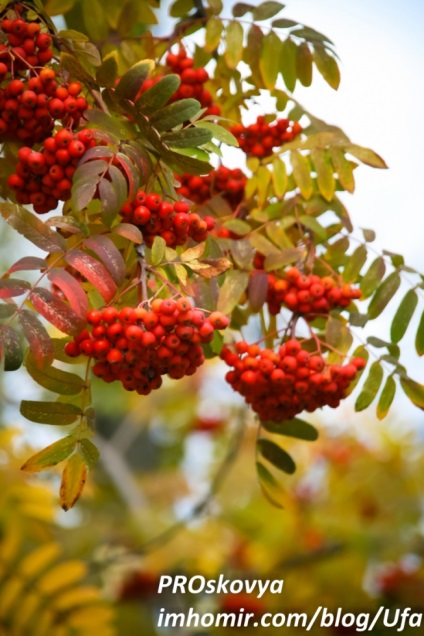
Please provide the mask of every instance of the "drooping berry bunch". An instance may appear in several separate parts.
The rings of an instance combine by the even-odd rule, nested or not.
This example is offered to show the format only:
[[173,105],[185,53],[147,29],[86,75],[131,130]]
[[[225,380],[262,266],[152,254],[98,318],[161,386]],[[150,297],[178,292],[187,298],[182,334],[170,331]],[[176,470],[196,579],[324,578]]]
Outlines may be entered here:
[[0,44],[0,80],[4,79],[11,70],[15,73],[21,71],[25,71],[29,68],[36,67],[43,67],[53,58],[52,41],[50,34],[46,32],[42,32],[40,23],[35,21],[28,21],[21,16],[13,19],[4,18],[0,25],[0,30],[3,34],[4,42]]
[[215,222],[213,218],[209,216],[202,218],[197,213],[191,213],[187,202],[179,201],[173,203],[163,200],[159,194],[152,193],[148,194],[139,189],[133,201],[124,205],[120,213],[124,220],[138,226],[142,233],[147,246],[151,247],[156,236],[161,236],[169,247],[174,247],[185,244],[189,238],[197,242],[206,240],[208,232],[214,228]]
[[293,338],[281,345],[277,352],[241,341],[235,344],[235,351],[225,345],[220,356],[233,369],[226,373],[226,379],[233,389],[242,395],[262,420],[272,420],[278,422],[291,418],[305,410],[311,412],[326,405],[335,409],[346,395],[346,390],[357,374],[365,365],[363,358],[355,358],[345,365],[327,364],[324,358],[318,353],[312,355],[303,349],[300,341]]
[[4,88],[0,88],[0,141],[6,138],[15,138],[29,146],[40,143],[50,135],[53,129],[55,120],[59,120],[66,126],[76,127],[88,105],[86,99],[80,95],[83,86],[78,82],[72,82],[67,85],[58,85],[55,70],[46,68],[41,70],[38,76],[20,79],[12,79]]
[[280,312],[282,304],[295,313],[303,315],[316,314],[326,314],[333,308],[346,308],[353,299],[361,298],[361,290],[348,284],[339,285],[332,276],[326,276],[322,278],[314,274],[304,275],[295,267],[289,267],[281,277],[272,273],[268,273],[268,288],[266,300],[270,313],[276,315]]
[[36,213],[41,214],[54,210],[57,206],[59,200],[63,201],[70,200],[73,174],[80,159],[88,149],[97,145],[91,130],[87,129],[74,133],[66,129],[61,129],[53,136],[45,139],[43,147],[40,151],[33,151],[30,147],[24,146],[18,152],[18,163],[16,169],[16,173],[11,175],[8,180],[9,187],[14,190],[17,202],[21,204],[32,204]]
[[181,186],[176,190],[180,195],[198,204],[202,204],[217,194],[222,194],[225,199],[234,211],[243,199],[247,178],[240,168],[231,169],[224,166],[221,166],[204,176],[185,174],[176,177],[181,181]]
[[292,140],[301,133],[302,128],[299,122],[291,122],[285,118],[275,120],[272,124],[267,122],[264,116],[258,116],[256,122],[247,126],[240,123],[235,124],[229,129],[237,139],[240,147],[247,155],[251,155],[259,158],[271,155],[274,147],[279,147]]
[[175,379],[193,374],[204,361],[204,354],[201,344],[210,342],[214,335],[215,330],[223,329],[229,325],[229,319],[219,312],[213,312],[208,316],[201,310],[195,309],[187,299],[181,298],[176,301],[169,299],[156,299],[151,302],[149,308],[139,308],[125,307],[120,310],[111,306],[99,311],[91,310],[87,317],[92,331],[86,330],[65,346],[66,353],[71,356],[85,355],[98,361],[93,366],[93,373],[107,382],[120,381],[125,389],[145,395],[161,386],[163,374]]

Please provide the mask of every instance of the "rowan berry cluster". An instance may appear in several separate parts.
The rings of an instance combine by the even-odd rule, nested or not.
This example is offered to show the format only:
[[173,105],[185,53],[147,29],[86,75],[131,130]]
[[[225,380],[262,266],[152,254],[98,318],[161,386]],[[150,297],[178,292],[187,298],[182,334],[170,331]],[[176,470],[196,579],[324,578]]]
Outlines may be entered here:
[[256,122],[247,126],[240,123],[235,124],[230,128],[230,132],[235,136],[238,141],[240,147],[246,154],[261,158],[271,155],[274,147],[279,147],[292,140],[301,133],[302,128],[299,122],[291,122],[285,118],[279,119],[271,123],[267,123],[264,116],[258,116]]
[[28,145],[19,149],[16,173],[11,175],[8,180],[9,187],[14,190],[17,202],[21,204],[32,204],[36,213],[41,214],[54,210],[57,206],[59,200],[63,201],[70,200],[73,174],[80,159],[88,149],[97,145],[91,130],[87,129],[74,133],[66,129],[61,129],[53,136],[45,139],[43,147],[40,151],[33,151]]
[[278,422],[292,418],[303,411],[312,412],[319,408],[327,405],[335,409],[345,396],[348,386],[355,378],[358,371],[364,368],[366,362],[361,358],[354,358],[346,365],[328,364],[319,353],[311,354],[302,348],[300,341],[293,338],[281,345],[277,352],[241,341],[236,343],[234,351],[225,345],[221,353],[221,358],[233,369],[226,373],[226,379],[233,389],[242,395],[262,420],[270,420]]
[[6,35],[5,42],[0,44],[0,80],[4,79],[8,72],[14,72],[24,71],[33,67],[42,67],[49,62],[53,58],[52,41],[50,34],[41,31],[41,27],[39,23],[35,21],[28,21],[18,16],[16,19],[3,19],[0,26],[0,31]]
[[[211,93],[203,86],[209,79],[209,73],[203,68],[194,68],[194,59],[187,56],[185,49],[181,47],[178,54],[168,53],[166,60],[169,72],[180,76],[181,82],[180,86],[170,98],[169,103],[188,98],[194,98],[198,100],[202,108],[206,108],[204,115],[221,115],[221,110],[218,105],[213,103],[213,99]],[[137,95],[137,98],[156,84],[165,75],[159,74],[144,81]]]
[[283,277],[279,277],[272,273],[268,274],[268,288],[266,300],[270,313],[276,316],[280,311],[283,304],[293,312],[301,315],[316,314],[326,314],[333,308],[346,308],[353,299],[361,298],[361,290],[348,284],[339,285],[332,276],[320,277],[314,274],[304,275],[295,267],[291,267],[284,272]]
[[181,186],[176,190],[180,195],[198,204],[204,203],[217,194],[222,194],[224,199],[228,202],[231,208],[235,210],[243,199],[247,178],[240,168],[231,169],[224,166],[221,166],[204,176],[185,174],[176,177],[180,180]]
[[78,82],[72,82],[66,86],[57,84],[55,71],[51,69],[42,69],[38,76],[27,79],[12,79],[4,88],[0,88],[0,140],[7,138],[15,138],[29,146],[40,143],[51,134],[55,120],[61,120],[62,124],[66,126],[76,127],[88,105],[86,99],[80,95],[83,86]]
[[97,360],[93,368],[94,374],[106,382],[120,381],[125,389],[145,395],[161,386],[163,374],[175,379],[193,374],[204,361],[204,353],[201,345],[212,341],[215,330],[223,329],[229,325],[229,319],[219,312],[212,312],[207,318],[202,310],[195,309],[187,299],[181,298],[176,301],[169,299],[154,299],[148,308],[125,307],[120,310],[112,306],[99,310],[91,310],[87,317],[91,330],[85,330],[65,346],[65,352],[72,357],[82,354]]
[[169,247],[174,247],[185,244],[190,237],[197,243],[206,240],[208,232],[214,228],[215,222],[213,218],[209,216],[202,218],[197,213],[191,213],[187,202],[179,201],[173,203],[163,200],[159,194],[152,193],[148,194],[139,189],[133,201],[122,206],[120,213],[124,220],[138,226],[142,233],[146,246],[151,247],[156,236],[161,236]]

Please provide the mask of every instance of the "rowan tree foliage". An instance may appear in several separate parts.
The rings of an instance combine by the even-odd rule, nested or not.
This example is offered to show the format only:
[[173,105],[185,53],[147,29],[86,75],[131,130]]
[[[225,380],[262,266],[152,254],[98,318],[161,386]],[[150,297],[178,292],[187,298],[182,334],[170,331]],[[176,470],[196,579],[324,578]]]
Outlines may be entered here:
[[[60,494],[63,509],[73,507],[99,454],[91,439],[97,422],[92,403],[92,377],[121,384],[123,401],[128,391],[138,393],[142,410],[144,396],[160,390],[165,376],[177,381],[196,372],[206,359],[221,358],[228,367],[226,380],[258,414],[257,474],[266,496],[278,504],[278,481],[275,470],[293,474],[296,464],[284,448],[284,436],[314,441],[318,431],[303,418],[323,405],[335,408],[355,389],[355,409],[360,412],[375,401],[378,418],[386,417],[399,386],[416,407],[424,408],[424,386],[412,379],[401,360],[401,340],[411,338],[419,355],[424,354],[424,312],[416,334],[407,329],[422,300],[423,276],[408,266],[400,254],[373,250],[374,232],[365,228],[357,231],[339,194],[355,190],[355,169],[387,167],[383,159],[372,150],[353,143],[342,130],[315,117],[295,99],[296,85],[310,86],[316,72],[335,90],[341,81],[333,42],[312,28],[285,17],[280,2],[234,3],[231,10],[218,0],[203,2],[178,0],[168,7],[175,24],[171,33],[156,35],[156,2],[98,0],[26,2],[1,1],[0,58],[1,213],[3,221],[28,240],[28,254],[11,264],[0,280],[0,342],[5,371],[13,372],[23,365],[32,380],[58,397],[47,400],[21,400],[21,414],[34,423],[70,427],[67,436],[28,458],[22,469],[36,473],[64,462]],[[361,335],[361,329],[382,314],[391,318],[390,340]],[[31,255],[31,243],[45,252],[45,257]],[[63,15],[67,27],[58,31],[56,15]],[[248,118],[252,106],[263,109],[256,119]],[[396,296],[403,280],[409,289],[403,297]],[[229,167],[236,152],[240,168]]]

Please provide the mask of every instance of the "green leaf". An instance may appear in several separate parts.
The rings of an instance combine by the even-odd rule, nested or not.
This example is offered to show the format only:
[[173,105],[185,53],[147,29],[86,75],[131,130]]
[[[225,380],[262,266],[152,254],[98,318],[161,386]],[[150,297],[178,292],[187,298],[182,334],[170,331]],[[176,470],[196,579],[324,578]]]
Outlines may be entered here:
[[117,97],[134,101],[144,81],[153,70],[155,65],[153,60],[142,60],[133,65],[121,78],[115,90]]
[[241,2],[233,5],[232,10],[232,15],[236,18],[244,16],[246,13],[251,12],[254,10],[254,5],[252,5],[245,3],[241,3]]
[[233,269],[227,274],[224,282],[219,291],[217,305],[217,310],[225,314],[229,314],[239,302],[240,298],[246,290],[249,278],[249,273]]
[[[135,126],[124,117],[114,116],[108,114],[98,109],[93,108],[87,111],[86,117],[93,126],[100,129],[101,131],[110,133],[122,141],[135,139],[137,136],[137,132]],[[105,164],[104,169],[107,169],[107,164]]]
[[[48,14],[53,17],[53,16],[62,15],[69,11],[73,8],[75,4],[75,0],[48,0],[45,8]],[[62,32],[58,32],[61,37],[66,37],[61,35]]]
[[24,208],[18,205],[7,203],[0,203],[0,212],[4,219],[18,232],[42,250],[49,252],[60,252],[66,250],[66,243],[63,237],[55,231],[50,228],[40,219]]
[[373,242],[376,238],[376,234],[373,230],[364,228],[362,228],[362,232],[364,237],[364,240],[367,242]]
[[294,91],[297,79],[297,47],[294,41],[290,37],[282,42],[280,53],[280,68],[285,85],[290,92]]
[[337,174],[340,185],[348,192],[353,193],[355,188],[355,183],[353,169],[356,164],[346,159],[344,151],[342,148],[332,146],[328,150],[328,152],[335,170]]
[[292,475],[296,471],[296,466],[290,455],[276,444],[270,440],[261,438],[257,442],[258,452],[268,461],[278,469]]
[[257,461],[256,466],[260,487],[267,500],[274,506],[280,508],[284,507],[281,502],[282,496],[282,490],[277,481],[266,467],[261,463]]
[[218,124],[213,123],[208,121],[201,120],[194,123],[195,126],[199,128],[204,128],[208,130],[212,133],[212,137],[228,145],[238,147],[238,141],[231,132]]
[[269,19],[277,15],[280,11],[284,9],[285,5],[275,1],[269,0],[264,2],[263,2],[254,8],[253,13],[253,19],[256,21],[260,21]]
[[272,28],[291,28],[295,26],[299,26],[297,22],[293,20],[284,18],[278,18],[280,19],[273,20],[271,24]]
[[0,319],[4,319],[12,317],[17,311],[17,305],[13,304],[9,304],[0,303]]
[[342,275],[344,283],[351,283],[357,281],[361,270],[367,259],[367,250],[365,245],[360,244],[348,258],[347,262]]
[[418,303],[418,296],[415,290],[410,289],[403,298],[393,319],[390,333],[392,342],[397,343],[403,338],[409,325]]
[[299,220],[300,222],[314,233],[318,239],[325,241],[327,238],[327,231],[314,217],[306,215],[300,215]]
[[[75,55],[62,51],[60,55],[60,64],[62,69],[68,71],[73,78],[90,86],[96,86],[94,78],[92,75],[81,63]],[[82,44],[79,46],[88,46],[88,42],[87,44]]]
[[296,65],[296,74],[301,84],[306,87],[310,86],[312,82],[313,70],[313,56],[311,50],[306,42],[302,42],[297,48]]
[[[351,358],[359,357],[363,359],[367,364],[369,357],[369,350],[363,345],[359,345],[354,351]],[[355,379],[351,382],[346,390],[346,395],[350,395],[353,391],[361,378],[362,374],[365,369],[357,373]]]
[[381,257],[377,257],[371,264],[365,275],[363,277],[361,281],[360,286],[362,293],[362,298],[367,298],[372,295],[372,294],[379,284],[383,278],[386,270],[385,260]]
[[159,81],[146,91],[136,100],[135,105],[137,111],[147,116],[149,116],[165,106],[174,93],[177,91],[180,85],[181,81],[179,76],[175,74],[168,74],[160,79]]
[[191,148],[201,146],[212,140],[212,134],[210,131],[192,126],[178,131],[166,133],[162,138],[165,143],[174,148]]
[[63,471],[60,489],[60,500],[62,508],[66,511],[73,507],[80,497],[86,481],[87,475],[87,466],[82,456],[78,454],[74,454],[67,462]]
[[205,36],[205,51],[210,52],[215,51],[218,47],[221,41],[222,37],[223,25],[222,20],[214,17],[213,17],[208,20],[206,25]]
[[22,400],[19,413],[29,420],[37,423],[57,425],[70,425],[82,415],[82,411],[79,406],[69,403],[42,401]]
[[166,247],[166,242],[161,236],[157,235],[154,240],[152,245],[151,252],[151,261],[154,266],[159,265],[163,261],[165,257]]
[[363,163],[372,167],[384,169],[388,167],[384,160],[376,153],[373,150],[359,146],[354,144],[350,144],[345,146],[345,151],[356,157],[358,159]]
[[36,363],[32,355],[28,354],[26,358],[25,365],[30,376],[41,386],[53,392],[63,395],[76,395],[82,391],[85,384],[83,378],[75,374],[50,366],[39,368]]
[[400,382],[402,387],[406,395],[412,403],[424,411],[424,385],[420,384],[408,377],[404,377],[400,376]]
[[275,195],[279,198],[282,198],[285,194],[287,190],[288,181],[286,167],[285,163],[278,157],[274,157],[272,164],[273,167],[272,178],[273,187]]
[[310,172],[311,172],[311,168],[308,157],[293,149],[290,153],[290,160],[292,167],[294,180],[304,198],[309,199],[312,195],[314,189],[313,182]]
[[4,371],[13,371],[18,369],[22,365],[23,357],[21,344],[19,336],[15,330],[8,326],[1,328],[0,335],[0,359],[4,356]]
[[185,122],[198,113],[200,109],[200,103],[196,100],[192,98],[179,100],[168,105],[151,116],[150,121],[151,125],[159,131],[167,131]]
[[394,398],[396,390],[396,382],[390,374],[387,378],[386,382],[379,399],[376,413],[379,420],[384,419],[389,411],[389,410]]
[[335,180],[332,166],[330,162],[328,154],[325,150],[317,149],[311,149],[311,157],[317,176],[317,180],[318,188],[321,194],[326,201],[331,201],[334,195],[335,189]]
[[370,302],[368,310],[368,314],[371,319],[374,319],[379,316],[396,293],[401,283],[400,277],[397,271],[393,272],[380,284]]
[[183,17],[192,10],[194,5],[193,0],[175,0],[172,4],[169,11],[169,16],[176,18]]
[[318,439],[318,432],[315,427],[301,419],[297,418],[293,418],[282,422],[275,422],[269,421],[261,422],[261,424],[268,432],[280,435],[288,436],[307,441],[314,441]]
[[101,0],[90,0],[90,2],[83,2],[81,6],[82,8],[82,13],[85,27],[91,39],[95,41],[101,41],[107,38],[109,28],[107,22],[106,14],[101,2]]
[[337,90],[340,82],[340,73],[336,59],[328,53],[322,44],[314,43],[314,61],[317,68],[320,73],[325,80],[333,89]]
[[415,343],[416,350],[419,356],[420,356],[424,355],[424,313],[423,311],[419,324],[418,329],[416,334]]
[[260,71],[266,87],[271,91],[275,86],[280,68],[280,58],[282,43],[281,41],[274,31],[270,31],[262,40],[262,49],[259,63]]
[[378,361],[375,361],[370,368],[368,376],[365,381],[361,391],[355,403],[355,411],[362,411],[370,405],[376,396],[380,388],[383,379],[384,373],[382,366]]
[[240,23],[236,21],[230,21],[226,29],[225,40],[226,46],[224,55],[226,63],[230,69],[235,69],[242,60],[243,50],[243,42],[244,34],[243,29]]
[[90,470],[94,467],[99,458],[100,454],[96,446],[87,438],[80,439],[79,448],[80,452],[83,457],[86,464]]
[[96,74],[96,80],[100,86],[110,88],[114,88],[116,84],[116,80],[118,76],[118,54],[116,50],[114,50],[103,58],[101,66],[97,69]]
[[67,458],[75,450],[78,440],[70,435],[51,444],[37,453],[27,460],[21,468],[21,470],[32,473],[43,471],[56,465]]
[[260,27],[253,23],[248,32],[247,39],[247,45],[244,51],[244,60],[250,68],[251,74],[251,81],[260,88],[265,88],[262,83],[262,78],[260,68],[260,64],[262,48],[262,42],[264,38],[264,35]]

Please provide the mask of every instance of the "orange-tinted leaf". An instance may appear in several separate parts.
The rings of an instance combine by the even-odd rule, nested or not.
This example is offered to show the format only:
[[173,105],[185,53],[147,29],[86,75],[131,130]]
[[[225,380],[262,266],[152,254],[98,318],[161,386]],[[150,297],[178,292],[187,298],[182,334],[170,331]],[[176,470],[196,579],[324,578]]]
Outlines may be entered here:
[[25,337],[28,342],[32,355],[38,368],[51,364],[54,358],[54,345],[47,331],[38,318],[32,311],[24,310],[19,313],[18,319]]
[[88,280],[99,292],[107,303],[112,299],[117,290],[116,284],[108,271],[103,264],[93,257],[80,250],[75,249],[70,251],[66,254],[66,261]]
[[85,240],[85,246],[95,253],[108,270],[117,285],[120,285],[123,281],[125,277],[126,271],[124,259],[112,240],[105,236],[101,235],[96,235]]
[[74,454],[67,462],[63,471],[60,489],[60,499],[62,508],[66,511],[73,507],[80,497],[86,481],[87,475],[87,467],[82,456],[78,454]]
[[86,293],[79,282],[68,272],[63,268],[53,268],[48,272],[48,277],[51,282],[61,290],[73,310],[80,316],[85,319],[88,309],[88,301]]
[[30,299],[35,309],[49,322],[62,332],[71,335],[75,335],[81,332],[85,325],[86,321],[79,315],[66,303],[62,300],[58,298],[48,290],[43,288],[35,288],[30,295]]
[[51,444],[37,453],[27,460],[21,468],[21,470],[32,473],[43,471],[56,465],[68,457],[74,450],[77,444],[77,439],[71,436],[68,436]]

